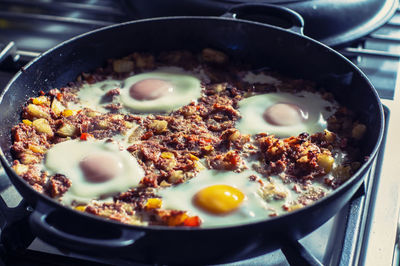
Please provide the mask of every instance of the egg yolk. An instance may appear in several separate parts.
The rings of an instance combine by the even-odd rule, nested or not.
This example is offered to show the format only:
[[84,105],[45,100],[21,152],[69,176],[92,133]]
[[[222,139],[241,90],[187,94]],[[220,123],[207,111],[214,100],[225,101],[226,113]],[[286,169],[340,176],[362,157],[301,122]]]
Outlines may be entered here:
[[294,104],[288,103],[278,103],[271,106],[266,109],[263,115],[264,120],[269,123],[274,125],[281,126],[287,126],[296,125],[302,123],[307,117],[307,113],[298,106]]
[[161,97],[173,91],[173,85],[168,82],[163,80],[150,78],[148,79],[144,79],[137,82],[132,85],[129,90],[130,96],[135,99],[138,100],[142,101],[147,100],[153,100]]
[[225,214],[233,211],[238,208],[243,201],[245,196],[241,191],[231,186],[225,185],[214,185],[205,188],[196,193],[193,200],[196,205],[200,208],[208,212],[215,214]]
[[87,181],[91,182],[96,183],[104,182],[112,179],[119,174],[122,169],[122,163],[117,160],[114,156],[106,154],[92,154],[85,157],[80,163],[80,167],[82,170]]

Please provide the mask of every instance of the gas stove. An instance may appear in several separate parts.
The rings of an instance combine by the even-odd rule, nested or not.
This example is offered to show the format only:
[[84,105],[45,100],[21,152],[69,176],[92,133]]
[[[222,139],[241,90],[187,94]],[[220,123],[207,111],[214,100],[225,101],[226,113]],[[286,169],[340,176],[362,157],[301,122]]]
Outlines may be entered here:
[[[396,177],[396,166],[400,164],[400,157],[396,154],[400,147],[396,138],[400,128],[400,103],[398,99],[400,50],[400,10],[391,18],[393,6],[388,4],[384,7],[389,9],[381,19],[387,18],[384,24],[381,20],[378,27],[371,33],[350,44],[341,44],[335,48],[354,62],[365,72],[375,86],[385,106],[386,129],[384,142],[372,168],[361,187],[351,200],[340,212],[319,228],[294,244],[260,256],[237,260],[233,258],[224,262],[224,265],[360,265],[393,265],[398,263],[397,229],[400,201],[398,194],[400,183]],[[142,17],[141,5],[132,5],[132,1],[95,0],[77,1],[68,0],[50,1],[14,1],[0,0],[0,89],[4,86],[19,68],[51,47],[71,37],[99,27]],[[123,261],[116,258],[104,259],[78,254],[49,245],[36,238],[29,229],[27,220],[31,210],[8,180],[3,171],[0,171],[0,218],[1,224],[0,263],[8,265],[101,265],[105,264],[118,265],[144,265],[133,261]],[[302,2],[318,4],[320,0],[286,1],[292,4]],[[210,10],[210,15],[217,15],[215,11]],[[189,8],[189,1],[185,1],[185,7]]]

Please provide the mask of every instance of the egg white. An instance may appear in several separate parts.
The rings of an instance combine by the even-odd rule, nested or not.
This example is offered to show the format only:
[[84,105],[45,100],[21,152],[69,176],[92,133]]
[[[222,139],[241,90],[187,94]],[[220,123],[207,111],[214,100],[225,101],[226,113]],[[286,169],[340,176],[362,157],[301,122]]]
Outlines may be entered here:
[[[170,187],[160,190],[158,194],[162,197],[162,208],[167,209],[186,210],[191,215],[198,215],[202,220],[202,227],[209,227],[225,225],[234,225],[246,223],[267,218],[269,214],[268,205],[260,196],[258,192],[260,184],[249,180],[249,176],[256,173],[250,170],[239,173],[229,172],[231,171],[203,170],[194,178],[182,184]],[[229,185],[238,189],[245,194],[245,199],[237,210],[224,215],[215,215],[207,212],[194,205],[193,200],[194,195],[203,188],[218,184],[222,184]]]
[[[69,140],[55,145],[47,152],[45,160],[42,166],[43,170],[48,171],[50,175],[58,173],[64,175],[71,180],[72,185],[62,198],[62,202],[66,204],[70,204],[74,201],[81,203],[87,203],[94,199],[98,199],[102,197],[125,191],[132,187],[136,187],[144,175],[144,171],[139,165],[136,159],[126,150],[120,150],[117,144],[100,140],[89,140],[85,141],[75,140]],[[79,165],[80,161],[87,156],[93,154],[98,154],[100,153],[106,153],[112,156],[122,164],[122,171],[115,177],[105,182],[95,183],[87,181]]]
[[[195,100],[201,96],[201,81],[196,76],[176,67],[169,67],[146,73],[139,74],[128,78],[124,81],[124,85],[121,90],[121,95],[117,98],[124,106],[126,108],[139,112],[165,112],[174,110],[189,103],[194,100]],[[171,92],[164,95],[159,98],[151,100],[137,100],[129,96],[129,90],[132,85],[144,79],[159,79],[168,82],[172,85],[173,89]]]
[[[311,134],[322,131],[327,128],[327,124],[326,119],[334,113],[337,108],[335,103],[330,102],[323,99],[320,94],[309,92],[303,92],[296,94],[281,92],[269,93],[252,96],[244,99],[239,102],[239,110],[241,114],[241,118],[236,124],[236,128],[243,134],[252,134],[265,133],[272,134],[278,137],[283,137],[296,136],[304,132]],[[286,126],[280,126],[267,123],[263,116],[266,109],[275,104],[282,103],[289,103],[297,105],[302,109],[308,111],[308,118],[299,124]],[[326,107],[330,107],[329,111]]]
[[79,99],[79,103],[71,104],[67,107],[70,109],[74,109],[78,110],[84,108],[84,107],[104,113],[110,111],[103,107],[110,102],[104,104],[103,100],[103,96],[109,91],[113,89],[120,88],[123,82],[119,80],[108,79],[103,81],[91,84],[83,84],[79,91],[78,91],[77,95]]
[[[178,67],[161,67],[152,72],[148,72],[135,75],[129,77],[124,80],[118,80],[110,79],[92,84],[83,84],[78,93],[79,103],[68,107],[72,109],[79,109],[86,107],[102,112],[109,112],[104,106],[112,103],[121,103],[123,106],[121,112],[126,113],[134,112],[139,113],[169,112],[177,109],[200,97],[202,89],[201,84],[201,80],[207,81],[208,79],[200,68],[190,72]],[[136,100],[130,96],[129,90],[132,85],[144,79],[158,79],[171,83],[173,88],[172,92],[166,94],[156,99],[150,100]],[[116,88],[120,88],[121,94],[115,95],[112,102],[104,101],[104,95],[109,91]]]

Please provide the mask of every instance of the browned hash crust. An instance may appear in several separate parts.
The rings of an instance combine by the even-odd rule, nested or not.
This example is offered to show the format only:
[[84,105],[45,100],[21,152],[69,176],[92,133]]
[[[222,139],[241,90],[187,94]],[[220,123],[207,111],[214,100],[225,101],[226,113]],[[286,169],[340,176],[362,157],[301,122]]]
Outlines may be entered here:
[[[273,72],[268,72],[283,81],[280,86],[263,84],[251,85],[241,80],[244,71],[251,69],[247,65],[232,63],[224,53],[210,49],[205,49],[197,55],[187,51],[164,52],[156,56],[145,53],[134,53],[123,58],[109,60],[106,66],[97,69],[92,73],[82,73],[74,83],[62,88],[54,89],[30,99],[22,111],[22,122],[12,128],[13,143],[11,150],[15,158],[14,170],[35,189],[53,198],[59,198],[71,187],[71,182],[63,175],[50,176],[46,173],[40,172],[35,165],[42,161],[47,150],[54,144],[71,139],[79,138],[84,139],[89,136],[99,139],[108,139],[118,134],[126,134],[136,122],[139,126],[128,139],[132,144],[128,149],[136,158],[145,171],[145,176],[141,181],[141,186],[115,196],[114,203],[94,203],[87,206],[77,206],[77,209],[125,223],[140,224],[137,213],[145,214],[150,224],[196,226],[200,224],[196,217],[190,217],[183,211],[160,209],[157,204],[158,197],[153,188],[178,184],[195,177],[197,173],[205,167],[220,170],[227,170],[239,172],[251,166],[266,180],[268,176],[278,174],[288,183],[294,183],[293,190],[301,194],[299,202],[292,206],[282,206],[288,210],[293,210],[298,204],[305,205],[324,196],[324,192],[314,189],[303,191],[316,178],[323,176],[331,170],[327,159],[340,150],[348,151],[350,160],[337,168],[335,178],[325,180],[326,184],[336,188],[360,166],[357,145],[366,129],[356,118],[355,114],[343,106],[328,121],[328,131],[309,136],[305,133],[285,139],[279,139],[269,134],[259,134],[253,142],[249,135],[243,135],[235,127],[235,123],[240,117],[238,102],[245,96],[262,92],[286,91],[291,92],[316,90],[316,86],[313,82],[285,77]],[[67,102],[78,102],[76,92],[82,84],[100,81],[109,77],[122,79],[132,74],[152,70],[158,66],[178,66],[188,70],[201,66],[211,81],[203,83],[203,95],[197,102],[186,105],[168,115],[149,115],[145,117],[119,114],[120,105],[111,102],[113,97],[120,94],[118,87],[105,94],[103,100],[111,103],[107,107],[111,113],[104,114],[88,109],[76,111],[65,109]],[[249,166],[245,164],[243,158],[251,155],[260,158],[260,164]],[[333,100],[332,94],[322,91],[324,99]],[[283,193],[276,192],[274,197],[285,197]],[[257,181],[253,175],[250,180]]]

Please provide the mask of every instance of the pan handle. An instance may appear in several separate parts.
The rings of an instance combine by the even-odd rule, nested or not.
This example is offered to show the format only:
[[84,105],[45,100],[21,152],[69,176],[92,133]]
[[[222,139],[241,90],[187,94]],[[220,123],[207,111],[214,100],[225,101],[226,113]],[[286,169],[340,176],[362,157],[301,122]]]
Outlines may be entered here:
[[[113,230],[112,237],[108,237],[100,238],[88,236],[89,237],[71,233],[55,227],[48,221],[50,216],[55,213],[56,209],[52,209],[46,206],[47,211],[43,212],[40,211],[41,207],[37,206],[35,211],[30,215],[29,222],[32,230],[34,234],[46,242],[52,244],[61,245],[67,248],[74,250],[82,251],[82,247],[85,249],[96,249],[123,248],[132,245],[137,240],[141,238],[146,234],[142,231],[137,231],[130,229],[126,229],[122,227],[115,229],[91,219],[86,226],[79,223],[79,225],[93,231],[94,226],[98,232],[110,232],[110,228]],[[62,224],[73,223],[75,217],[70,216],[70,218],[62,220]],[[43,205],[42,203],[38,203],[38,205]],[[60,221],[57,222],[61,225]],[[82,231],[82,229],[77,231]]]
[[304,24],[304,20],[300,14],[293,10],[285,7],[269,4],[263,4],[241,4],[232,6],[228,11],[220,17],[226,17],[246,20],[259,22],[272,25],[278,26],[303,35]]

